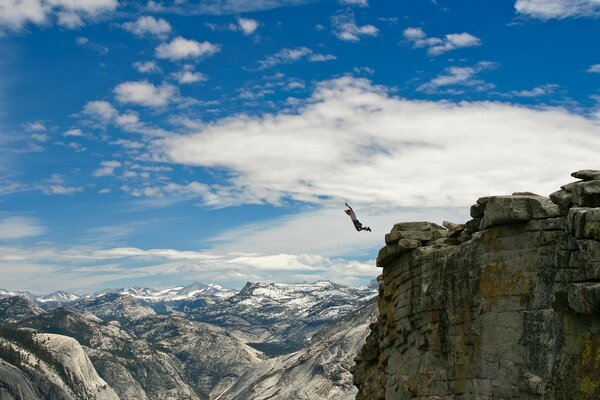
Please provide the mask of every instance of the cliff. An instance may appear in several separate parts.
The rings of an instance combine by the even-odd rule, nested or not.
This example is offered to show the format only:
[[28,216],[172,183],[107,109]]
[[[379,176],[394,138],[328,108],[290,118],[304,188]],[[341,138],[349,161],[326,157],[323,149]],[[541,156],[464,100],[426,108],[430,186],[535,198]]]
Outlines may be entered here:
[[359,390],[357,399],[379,400],[410,399],[484,399],[488,398],[557,399],[600,399],[600,171],[584,170],[571,174],[580,181],[567,184],[548,198],[529,193],[480,198],[471,208],[472,219],[463,225],[444,223],[444,227],[432,223],[418,222],[396,224],[385,238],[386,244],[379,253],[377,263],[382,269],[378,302],[379,316],[355,362],[354,381]]

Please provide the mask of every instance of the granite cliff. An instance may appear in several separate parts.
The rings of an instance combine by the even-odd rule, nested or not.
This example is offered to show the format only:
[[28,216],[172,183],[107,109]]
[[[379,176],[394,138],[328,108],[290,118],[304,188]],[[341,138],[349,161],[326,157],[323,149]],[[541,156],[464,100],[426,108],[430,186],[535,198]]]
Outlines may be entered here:
[[488,398],[555,399],[600,399],[600,171],[582,170],[572,174],[578,181],[566,185],[548,197],[527,193],[479,198],[471,208],[472,219],[465,224],[414,222],[396,224],[385,238],[386,245],[380,251],[376,264],[384,270],[379,278],[378,319],[355,361],[354,382],[359,390],[357,399],[379,400],[412,399],[484,399]]

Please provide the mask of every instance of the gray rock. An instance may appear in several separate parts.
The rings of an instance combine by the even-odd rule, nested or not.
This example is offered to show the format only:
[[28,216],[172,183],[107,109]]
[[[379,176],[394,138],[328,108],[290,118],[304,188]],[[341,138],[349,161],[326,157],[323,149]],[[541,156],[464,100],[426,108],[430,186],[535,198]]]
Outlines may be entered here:
[[566,210],[572,207],[573,206],[572,195],[571,193],[565,190],[560,190],[550,194],[550,198],[554,204],[556,204],[562,208]]
[[382,268],[391,260],[400,254],[404,253],[416,248],[421,247],[421,242],[417,240],[405,239],[400,239],[398,242],[384,247],[379,251],[376,263],[377,266]]
[[591,181],[586,181],[575,183],[572,188],[572,200],[575,205],[582,207],[600,207],[600,180],[589,180]]
[[489,201],[491,197],[492,196],[483,196],[485,197],[481,197],[476,200],[476,203],[482,205],[482,206],[486,206]]
[[460,243],[466,242],[466,241],[470,240],[472,236],[464,230],[463,230],[457,238]]
[[579,239],[583,238],[587,238],[600,240],[600,209],[592,208],[583,208],[575,207],[570,209],[567,215],[566,227],[568,232],[570,232],[574,237]]
[[387,245],[392,244],[397,242],[402,239],[406,239],[422,241],[430,241],[435,239],[434,232],[438,231],[428,230],[424,230],[422,231],[393,231],[385,235],[385,241]]
[[[470,220],[465,223],[465,229],[464,229],[467,233],[472,234],[480,230],[480,226],[481,224],[482,218],[475,218],[471,220]],[[456,236],[451,236],[454,237]]]
[[[448,238],[428,242],[427,246],[413,251],[391,255],[383,267],[383,287],[378,301],[379,317],[368,338],[364,350],[368,357],[358,358],[354,376],[359,391],[356,400],[461,399],[517,398],[528,399],[600,399],[600,333],[600,208],[578,207],[563,209],[551,199],[530,194],[489,197],[481,226],[494,228],[480,230],[469,237],[469,225],[477,226],[476,220],[466,224],[466,230],[448,231]],[[587,189],[587,195],[596,193],[591,189]]]
[[534,219],[540,219],[561,216],[561,209],[548,198],[534,195],[514,195],[512,196],[495,196],[491,197],[486,209],[485,215],[481,223],[481,229],[486,229],[496,225],[517,223],[524,222]]
[[577,183],[582,181],[576,181],[578,182],[573,182],[566,184],[562,186],[561,185],[561,189],[567,191],[567,192],[571,192],[573,190],[573,186]]
[[423,231],[443,229],[445,228],[434,223],[430,222],[420,221],[422,222],[410,222],[398,223],[393,226],[392,232],[397,231]]
[[473,218],[481,218],[484,216],[485,208],[484,206],[478,203],[475,204],[470,207],[470,216]]
[[591,170],[587,169],[589,170],[580,170],[572,173],[571,176],[575,178],[584,180],[585,181],[596,180],[600,179],[600,170]]
[[568,297],[568,306],[573,311],[582,314],[589,314],[600,313],[600,282],[587,282],[585,283],[579,283],[573,284],[567,289]]
[[444,227],[449,230],[453,230],[459,228],[464,228],[464,225],[462,224],[453,223],[448,221],[443,221],[442,223],[443,227]]

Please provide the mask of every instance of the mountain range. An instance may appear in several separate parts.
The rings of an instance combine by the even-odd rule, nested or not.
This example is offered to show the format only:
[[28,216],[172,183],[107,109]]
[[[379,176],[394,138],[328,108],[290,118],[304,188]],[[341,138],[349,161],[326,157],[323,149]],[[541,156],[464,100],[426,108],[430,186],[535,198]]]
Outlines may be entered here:
[[[349,371],[367,333],[368,325],[377,315],[374,297],[377,291],[373,285],[353,288],[323,281],[309,284],[277,284],[249,283],[238,292],[215,285],[195,284],[162,290],[134,287],[104,290],[83,296],[61,291],[43,296],[35,296],[27,292],[0,291],[0,389],[0,398],[17,399],[26,389],[30,399],[195,399],[351,399],[356,394]],[[25,335],[31,338],[25,342],[14,339]]]

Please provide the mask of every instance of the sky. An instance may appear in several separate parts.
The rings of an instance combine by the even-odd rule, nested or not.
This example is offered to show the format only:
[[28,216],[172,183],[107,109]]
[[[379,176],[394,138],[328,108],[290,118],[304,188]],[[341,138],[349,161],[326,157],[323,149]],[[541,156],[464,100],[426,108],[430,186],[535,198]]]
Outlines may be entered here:
[[[466,222],[470,205],[480,196],[527,191],[547,195],[572,180],[569,173],[581,169],[600,169],[600,2],[596,0],[414,0],[400,1],[378,0],[0,0],[0,288],[45,293],[60,289],[83,293],[109,287],[140,286],[164,288],[200,281],[238,289],[247,282],[309,282],[327,280],[348,285],[364,285],[381,273],[374,261],[392,224],[403,221]],[[358,217],[373,232],[356,232],[343,210],[345,201],[353,205]]]

